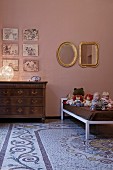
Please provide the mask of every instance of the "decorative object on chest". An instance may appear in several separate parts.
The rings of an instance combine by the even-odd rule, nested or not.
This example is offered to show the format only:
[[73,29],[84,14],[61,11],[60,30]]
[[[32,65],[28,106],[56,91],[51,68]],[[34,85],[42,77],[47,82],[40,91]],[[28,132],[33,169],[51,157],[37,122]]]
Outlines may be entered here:
[[27,82],[22,81],[16,82],[7,82],[4,81],[0,82],[0,118],[41,118],[43,122],[45,119],[45,106],[46,90],[46,86],[47,82]]

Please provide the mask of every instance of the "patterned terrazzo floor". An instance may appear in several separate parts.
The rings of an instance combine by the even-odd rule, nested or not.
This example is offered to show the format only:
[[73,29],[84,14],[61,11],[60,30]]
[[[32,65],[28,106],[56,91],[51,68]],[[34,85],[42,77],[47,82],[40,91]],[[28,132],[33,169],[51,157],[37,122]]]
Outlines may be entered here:
[[14,123],[0,124],[0,170],[113,170],[113,138],[104,138],[97,136],[91,135],[90,141],[86,142],[84,137],[84,128],[77,122],[67,119],[63,121],[57,120],[51,120],[50,122],[46,121],[46,123]]

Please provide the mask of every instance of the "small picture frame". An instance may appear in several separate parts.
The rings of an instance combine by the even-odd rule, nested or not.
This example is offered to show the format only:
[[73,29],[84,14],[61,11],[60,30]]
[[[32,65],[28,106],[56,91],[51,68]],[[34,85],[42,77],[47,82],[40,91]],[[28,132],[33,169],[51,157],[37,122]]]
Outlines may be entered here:
[[37,41],[39,38],[39,33],[37,29],[24,29],[23,32],[23,41]]
[[18,48],[18,44],[3,44],[2,48],[2,52],[3,56],[8,56],[6,55],[11,56],[18,56],[19,51]]
[[39,70],[39,61],[38,60],[34,60],[30,59],[31,60],[25,59],[23,61],[23,70],[29,72],[38,72]]
[[18,40],[18,29],[16,28],[3,28],[3,40],[13,41]]
[[38,45],[36,44],[23,44],[23,56],[38,56],[39,50]]
[[3,66],[7,66],[5,65],[10,66],[12,67],[14,71],[19,71],[19,60],[17,59],[3,59]]

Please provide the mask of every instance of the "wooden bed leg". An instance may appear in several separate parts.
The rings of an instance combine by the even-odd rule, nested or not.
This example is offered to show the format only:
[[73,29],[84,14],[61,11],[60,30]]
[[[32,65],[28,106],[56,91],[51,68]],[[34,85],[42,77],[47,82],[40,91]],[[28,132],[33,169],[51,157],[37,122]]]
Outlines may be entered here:
[[87,120],[85,127],[85,131],[86,135],[85,133],[86,137],[86,140],[90,139],[89,138],[89,122]]

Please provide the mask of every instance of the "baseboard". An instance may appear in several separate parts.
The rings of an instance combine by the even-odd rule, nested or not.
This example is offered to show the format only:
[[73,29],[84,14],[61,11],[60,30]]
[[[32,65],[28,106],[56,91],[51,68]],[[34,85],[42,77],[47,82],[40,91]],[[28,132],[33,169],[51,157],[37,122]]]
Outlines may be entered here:
[[[61,119],[61,116],[46,116],[46,119]],[[65,116],[65,120],[66,119],[72,118],[72,116]]]
[[[34,122],[42,122],[41,118],[36,118],[38,119],[34,118],[23,118],[25,119],[21,118],[2,118],[1,120],[0,118],[0,123],[21,123],[25,122],[23,123]],[[46,116],[45,119],[57,119],[61,120],[61,116]],[[72,116],[65,116],[64,119],[72,119]]]

